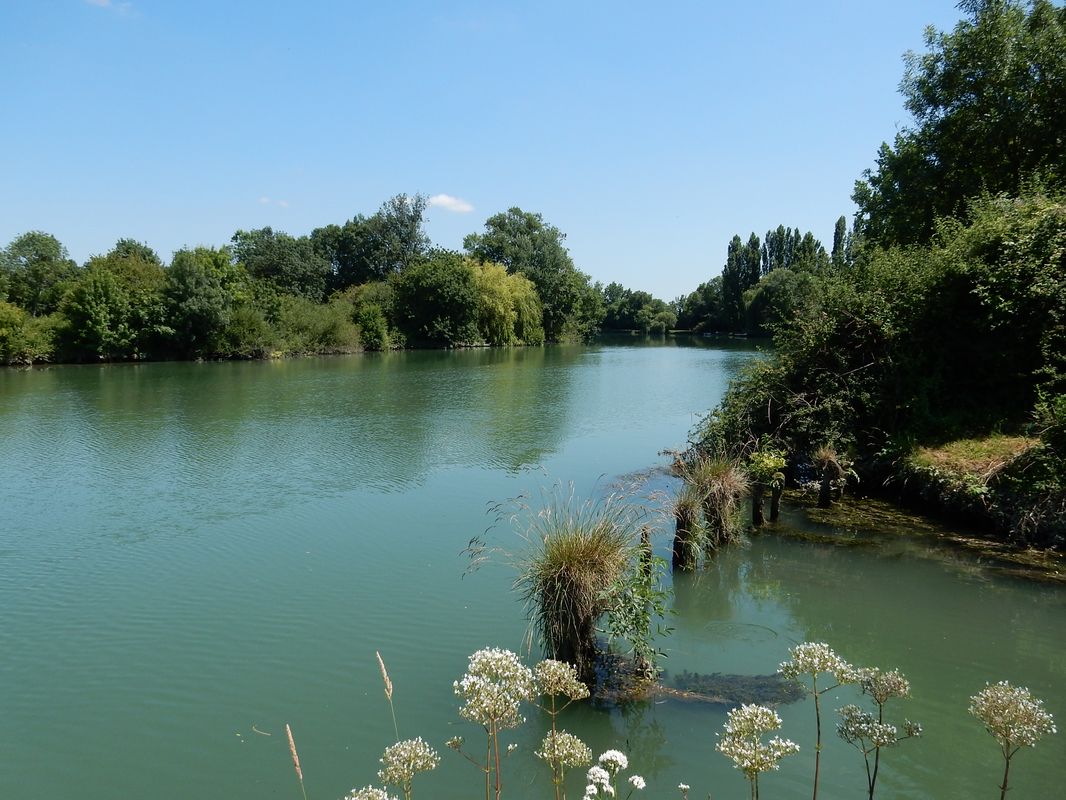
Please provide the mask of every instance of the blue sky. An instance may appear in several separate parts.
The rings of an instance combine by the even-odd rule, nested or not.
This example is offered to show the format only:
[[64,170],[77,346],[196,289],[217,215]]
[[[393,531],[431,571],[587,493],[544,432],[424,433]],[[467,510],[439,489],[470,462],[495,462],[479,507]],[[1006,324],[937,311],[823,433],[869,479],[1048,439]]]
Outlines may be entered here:
[[951,29],[961,14],[948,0],[765,2],[395,2],[247,0],[0,0],[0,247],[27,229],[55,233],[80,263],[124,236],[148,242],[166,259],[180,246],[226,243],[236,229],[269,226],[296,234],[374,210],[397,192],[450,196],[429,210],[427,230],[436,244],[456,248],[491,215],[514,205],[539,213],[562,230],[577,266],[605,283],[614,280],[670,300],[720,272],[729,238],[784,224],[812,230],[829,246],[837,216],[853,214],[852,184],[907,118],[898,89],[906,49],[922,50],[924,25]]

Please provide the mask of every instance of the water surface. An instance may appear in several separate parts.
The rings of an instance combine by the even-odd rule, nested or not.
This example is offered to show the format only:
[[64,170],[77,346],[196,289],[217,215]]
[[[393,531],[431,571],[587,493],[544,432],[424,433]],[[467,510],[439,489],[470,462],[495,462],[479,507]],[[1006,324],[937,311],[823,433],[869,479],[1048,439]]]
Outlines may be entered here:
[[[457,733],[476,741],[477,731],[458,720],[451,686],[472,651],[488,644],[520,649],[527,626],[504,563],[464,577],[463,547],[490,524],[489,504],[571,479],[580,495],[597,495],[620,477],[664,463],[658,451],[677,446],[753,351],[746,345],[671,341],[607,346],[389,354],[255,363],[155,364],[0,371],[0,712],[5,738],[0,798],[215,797],[233,799],[299,796],[284,740],[285,722],[295,731],[310,797],[329,799],[373,780],[381,750],[394,736],[373,653],[381,650],[392,676],[401,736],[422,735],[438,746]],[[921,540],[890,537],[856,548],[762,536],[725,553],[702,574],[678,579],[668,670],[771,673],[795,641],[824,638],[853,661],[903,669],[914,682],[915,697],[902,712],[926,724],[927,736],[889,753],[883,769],[884,797],[968,797],[993,791],[998,776],[994,743],[966,713],[967,697],[991,679],[1027,684],[1060,716],[1066,712],[1066,604],[1061,588],[992,575],[968,555],[947,557]],[[746,783],[713,748],[726,708],[667,702],[570,710],[564,723],[595,747],[625,749],[658,797],[670,797],[679,780],[693,785],[693,797],[745,796]],[[781,708],[787,731],[805,752],[765,781],[764,796],[805,797],[810,775],[812,708],[802,703]],[[1066,775],[1062,737],[1018,756],[1016,797],[1056,797]],[[514,797],[546,796],[548,788],[532,758],[544,722],[532,714],[508,768]],[[415,782],[421,797],[468,798],[479,774],[455,754],[445,751],[441,769]],[[832,740],[825,756],[825,797],[859,797],[862,758]],[[518,542],[505,528],[489,533],[507,547]],[[827,706],[857,699],[843,690]]]

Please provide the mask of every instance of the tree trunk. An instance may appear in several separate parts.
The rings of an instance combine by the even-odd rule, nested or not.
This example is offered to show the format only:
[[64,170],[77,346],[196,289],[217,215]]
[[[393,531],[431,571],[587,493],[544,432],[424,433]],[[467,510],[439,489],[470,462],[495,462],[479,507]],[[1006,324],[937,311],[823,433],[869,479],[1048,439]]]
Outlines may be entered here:
[[763,506],[765,490],[765,486],[760,483],[753,483],[751,491],[752,501],[752,522],[754,526],[759,527],[763,525],[765,521]]
[[772,486],[771,493],[770,522],[777,522],[780,515],[780,504],[783,491],[783,483],[778,481]]
[[677,513],[675,535],[673,543],[672,566],[674,570],[690,571],[695,569],[697,558],[695,543],[692,536],[692,520],[685,513]]

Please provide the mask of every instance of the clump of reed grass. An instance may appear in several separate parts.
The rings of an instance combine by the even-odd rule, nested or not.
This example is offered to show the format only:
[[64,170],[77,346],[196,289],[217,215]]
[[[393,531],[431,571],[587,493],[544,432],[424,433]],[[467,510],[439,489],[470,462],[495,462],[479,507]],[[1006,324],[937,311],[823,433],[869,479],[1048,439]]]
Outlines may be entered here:
[[576,504],[572,492],[565,500],[556,499],[538,513],[530,515],[527,528],[522,534],[528,545],[526,552],[518,558],[519,574],[514,584],[527,604],[533,629],[539,634],[547,656],[574,665],[581,681],[594,685],[597,655],[596,621],[611,608],[611,592],[627,569],[635,553],[635,543],[639,534],[639,513],[619,495],[612,495],[600,503],[587,502]]
[[698,489],[690,483],[684,483],[673,502],[673,513],[675,521],[675,533],[672,552],[672,568],[688,571],[696,569],[702,542],[706,536],[702,511],[702,497]]
[[[735,461],[710,453],[691,450],[676,457],[673,470],[685,483],[675,502],[675,517],[678,521],[679,531],[682,522],[690,524],[682,540],[697,540],[705,552],[711,553],[721,546],[739,540],[742,528],[740,502],[750,486],[746,473]],[[690,555],[683,552],[680,564],[675,558],[675,567],[690,569],[696,567]],[[693,515],[694,505],[699,512]],[[694,519],[699,520],[694,524],[690,523]]]

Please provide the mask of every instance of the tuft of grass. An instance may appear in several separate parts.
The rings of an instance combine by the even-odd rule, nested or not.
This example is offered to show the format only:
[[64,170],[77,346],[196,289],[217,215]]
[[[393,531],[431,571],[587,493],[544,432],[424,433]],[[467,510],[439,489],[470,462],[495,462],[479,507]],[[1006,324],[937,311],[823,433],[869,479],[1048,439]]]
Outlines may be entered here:
[[673,511],[675,522],[675,535],[673,545],[672,567],[676,569],[689,570],[695,569],[698,562],[701,546],[706,537],[706,529],[702,514],[703,497],[698,489],[690,483],[684,483],[674,500]]
[[740,501],[749,489],[749,480],[744,470],[734,461],[702,453],[690,451],[675,461],[674,470],[698,496],[704,515],[703,536],[705,548],[713,550],[722,544],[734,541],[739,537],[742,527],[740,516]]
[[531,624],[539,634],[548,656],[575,665],[582,681],[594,684],[596,653],[596,621],[611,607],[610,591],[625,571],[633,555],[640,529],[637,511],[616,494],[599,504],[587,502],[576,505],[572,495],[563,501],[556,500],[531,518],[523,535],[529,546],[518,562],[519,573],[514,585],[523,597],[530,611]]

